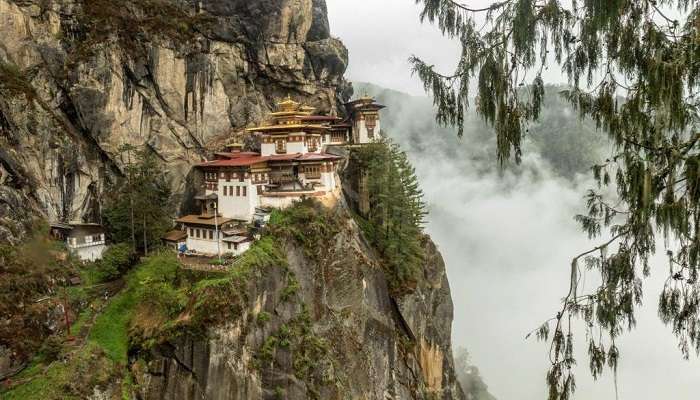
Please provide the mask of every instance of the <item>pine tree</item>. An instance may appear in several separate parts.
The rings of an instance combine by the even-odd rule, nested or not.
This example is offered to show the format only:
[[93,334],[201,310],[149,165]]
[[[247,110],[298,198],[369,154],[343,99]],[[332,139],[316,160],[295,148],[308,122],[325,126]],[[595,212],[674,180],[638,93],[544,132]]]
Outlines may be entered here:
[[[576,0],[570,3],[553,0],[501,0],[479,10],[454,0],[417,0],[423,6],[422,20],[438,24],[444,35],[459,41],[463,49],[455,72],[445,75],[415,56],[411,59],[414,71],[433,95],[439,123],[459,126],[461,136],[464,113],[473,96],[476,110],[495,129],[499,161],[520,160],[522,132],[539,116],[544,94],[543,70],[557,65],[568,78],[570,88],[560,93],[585,117],[590,117],[615,145],[614,153],[602,164],[591,168],[598,185],[587,194],[588,214],[576,217],[591,238],[607,235],[600,245],[572,258],[570,286],[560,311],[535,332],[539,338],[550,341],[549,399],[569,399],[575,389],[572,318],[581,318],[587,323],[586,336],[592,374],[597,378],[606,366],[616,370],[619,354],[615,339],[635,325],[635,308],[641,304],[643,280],[651,273],[650,256],[656,252],[657,234],[663,236],[670,265],[658,269],[669,276],[659,298],[659,315],[678,337],[686,358],[692,350],[700,354],[700,208],[700,135],[697,131],[700,87],[700,3],[687,0]],[[589,269],[597,274],[601,283],[595,290],[581,294],[578,283]],[[476,15],[484,15],[487,23],[476,25]],[[474,83],[476,93],[469,92]]]
[[171,227],[173,207],[170,185],[165,170],[160,166],[156,157],[150,149],[137,150],[133,147],[125,146],[121,148],[124,165],[124,175],[117,180],[116,184],[109,188],[103,219],[113,241],[120,243],[131,243],[134,249],[141,249],[144,253],[148,254],[149,249],[158,244],[162,235]]
[[422,227],[426,213],[423,198],[415,172],[406,155],[399,146],[385,139],[379,142],[370,144],[354,150],[352,157],[368,179],[368,191],[370,195],[370,210],[363,228],[368,239],[381,253],[388,271],[392,290],[397,294],[409,291],[415,286],[424,258],[422,243]]

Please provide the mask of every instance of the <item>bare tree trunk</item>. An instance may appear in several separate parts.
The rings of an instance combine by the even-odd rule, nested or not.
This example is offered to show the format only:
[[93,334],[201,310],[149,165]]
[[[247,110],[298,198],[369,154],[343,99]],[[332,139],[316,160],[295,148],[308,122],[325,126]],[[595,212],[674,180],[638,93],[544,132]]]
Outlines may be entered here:
[[136,251],[136,241],[135,226],[134,205],[133,198],[133,194],[130,193],[130,212],[131,228],[132,244],[134,252]]
[[144,211],[143,218],[143,237],[144,249],[144,253],[147,257],[148,253],[147,235],[146,224],[146,215]]

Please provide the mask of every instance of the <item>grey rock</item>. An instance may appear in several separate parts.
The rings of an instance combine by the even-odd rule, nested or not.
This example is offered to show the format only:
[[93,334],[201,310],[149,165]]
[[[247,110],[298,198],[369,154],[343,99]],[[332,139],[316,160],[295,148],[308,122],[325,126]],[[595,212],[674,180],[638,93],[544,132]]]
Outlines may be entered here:
[[[75,17],[81,3],[74,0],[0,0],[0,62],[17,65],[31,82],[45,108],[35,104],[30,108],[22,98],[0,98],[1,183],[3,188],[12,183],[12,195],[0,190],[0,204],[10,204],[18,195],[27,206],[47,220],[94,220],[99,211],[99,200],[104,190],[121,172],[123,166],[118,151],[120,144],[148,146],[156,152],[171,176],[174,193],[182,194],[189,190],[187,176],[191,166],[209,157],[225,143],[232,134],[261,121],[277,102],[288,95],[327,112],[338,112],[348,90],[343,74],[347,66],[347,51],[340,41],[330,38],[324,0],[207,0],[191,3],[191,7],[215,18],[206,37],[191,45],[151,41],[149,54],[143,57],[128,57],[108,45],[93,57],[66,72],[66,47],[74,43],[75,29],[81,29]],[[0,223],[1,239],[14,235],[11,221]],[[1,217],[20,223],[24,215],[11,209]]]
[[[265,276],[251,279],[245,292],[248,299],[238,319],[210,327],[204,336],[190,336],[162,346],[155,351],[137,356],[155,359],[159,369],[139,377],[140,381],[149,383],[141,394],[144,399],[171,399],[175,400],[274,399],[281,395],[286,399],[465,399],[455,377],[450,338],[452,315],[452,303],[443,262],[433,243],[426,238],[425,245],[429,256],[424,268],[425,280],[414,293],[399,299],[392,299],[379,261],[370,249],[365,247],[358,228],[350,218],[331,248],[318,261],[308,258],[304,251],[289,243],[285,248],[289,266],[302,289],[289,301],[282,298],[284,268],[274,268]],[[300,378],[295,367],[296,352],[278,346],[273,354],[274,363],[255,366],[255,360],[267,338],[300,311],[302,303],[306,306],[311,320],[311,331],[329,344],[328,357],[313,360],[312,376]],[[262,328],[253,316],[265,309],[272,318]]]

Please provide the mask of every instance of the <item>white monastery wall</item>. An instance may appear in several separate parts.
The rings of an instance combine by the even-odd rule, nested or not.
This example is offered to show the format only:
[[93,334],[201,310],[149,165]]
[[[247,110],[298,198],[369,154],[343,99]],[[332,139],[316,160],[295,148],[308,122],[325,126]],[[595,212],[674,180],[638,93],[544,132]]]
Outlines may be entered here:
[[268,156],[276,154],[276,150],[275,149],[276,147],[274,143],[262,143],[261,146],[261,156]]
[[107,248],[106,244],[97,244],[99,245],[84,246],[76,248],[72,248],[71,251],[74,254],[81,260],[86,261],[95,261],[101,259],[103,255]]
[[256,186],[252,184],[250,177],[241,182],[237,179],[231,179],[229,182],[224,179],[219,179],[218,190],[218,201],[219,213],[225,217],[250,221],[258,203]]
[[287,145],[287,152],[288,154],[299,153],[309,153],[308,148],[305,142],[288,142]]

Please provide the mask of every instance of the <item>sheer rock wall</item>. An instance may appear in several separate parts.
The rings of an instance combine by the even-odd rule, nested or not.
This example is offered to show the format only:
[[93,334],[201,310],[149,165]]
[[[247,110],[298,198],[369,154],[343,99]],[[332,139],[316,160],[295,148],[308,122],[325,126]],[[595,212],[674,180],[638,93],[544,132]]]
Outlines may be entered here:
[[280,99],[289,95],[327,112],[338,112],[338,106],[351,89],[343,78],[348,59],[347,51],[340,41],[330,36],[324,0],[214,0],[192,1],[190,7],[215,19],[207,37],[186,46],[149,40],[150,54],[143,59],[128,59],[116,51],[101,51],[65,74],[67,42],[76,45],[76,16],[84,1],[72,0],[0,0],[0,62],[17,66],[36,90],[38,99],[31,108],[23,98],[0,97],[0,233],[0,240],[16,241],[27,228],[23,214],[13,206],[19,197],[26,207],[49,220],[97,220],[99,213],[100,199],[107,183],[119,174],[124,163],[117,149],[124,144],[151,147],[171,174],[174,193],[185,194],[191,165],[201,161],[226,142],[230,135],[262,119]]

